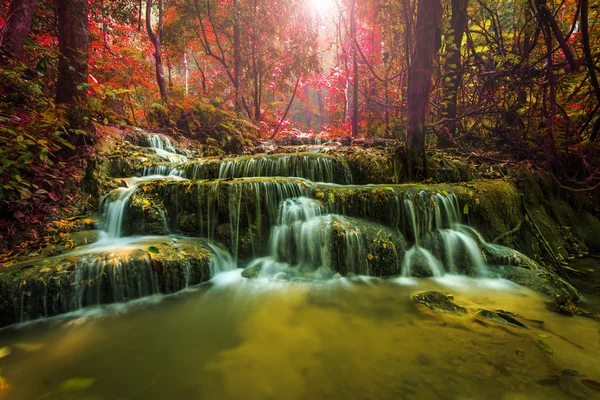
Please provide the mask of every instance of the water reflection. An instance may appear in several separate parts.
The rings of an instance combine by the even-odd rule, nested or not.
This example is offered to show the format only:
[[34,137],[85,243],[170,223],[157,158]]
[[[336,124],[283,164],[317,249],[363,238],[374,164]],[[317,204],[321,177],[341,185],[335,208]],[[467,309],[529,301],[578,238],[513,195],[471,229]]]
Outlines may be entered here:
[[[590,379],[600,379],[598,323],[580,318],[566,318],[550,311],[543,297],[505,281],[449,277],[434,280],[400,279],[386,281],[372,278],[342,279],[316,283],[290,283],[271,279],[243,280],[238,270],[220,274],[209,284],[173,297],[156,297],[151,306],[142,301],[127,305],[129,311],[105,306],[102,313],[87,314],[1,331],[0,346],[9,346],[12,353],[0,360],[3,375],[11,389],[0,393],[8,399],[240,399],[530,399],[597,398],[599,393],[581,383],[582,378],[562,370],[574,370]],[[423,290],[451,291],[460,306],[514,311],[531,330],[519,330],[489,323],[476,323],[472,317],[441,316],[432,314],[411,300],[412,295]],[[64,382],[72,378],[90,379],[92,383],[76,390],[64,389]],[[553,349],[552,356],[535,344],[541,339]]]

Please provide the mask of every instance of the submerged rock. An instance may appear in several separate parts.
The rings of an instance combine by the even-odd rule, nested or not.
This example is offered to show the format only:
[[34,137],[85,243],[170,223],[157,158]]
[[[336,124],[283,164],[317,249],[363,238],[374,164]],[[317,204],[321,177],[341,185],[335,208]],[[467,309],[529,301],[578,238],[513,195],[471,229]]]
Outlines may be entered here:
[[447,313],[462,316],[467,314],[467,309],[453,303],[447,295],[443,293],[434,291],[430,291],[426,292],[423,292],[413,296],[413,300],[424,305],[435,313]]
[[454,297],[443,293],[434,291],[423,292],[413,296],[413,300],[425,306],[437,314],[451,314],[459,316],[465,316],[469,314],[473,315],[476,320],[484,322],[490,322],[498,324],[527,329],[526,325],[523,324],[514,318],[512,314],[505,311],[492,311],[484,309],[468,309],[460,306],[451,301]]

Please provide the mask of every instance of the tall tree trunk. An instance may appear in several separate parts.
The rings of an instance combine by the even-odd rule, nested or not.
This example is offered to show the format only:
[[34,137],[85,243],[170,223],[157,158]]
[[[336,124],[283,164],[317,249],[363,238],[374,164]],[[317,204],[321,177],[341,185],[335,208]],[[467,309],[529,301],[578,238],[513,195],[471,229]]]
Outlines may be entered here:
[[185,94],[188,95],[189,93],[189,68],[188,55],[186,51],[184,54],[184,67],[185,87]]
[[60,104],[72,104],[84,102],[87,96],[87,91],[78,89],[78,87],[88,82],[88,47],[89,43],[88,30],[88,0],[56,0],[59,35],[59,59],[56,101]]
[[407,101],[407,114],[406,167],[406,177],[410,180],[416,180],[426,176],[425,131],[426,119],[428,115],[430,98],[432,87],[432,78],[434,63],[434,58],[441,45],[441,22],[442,8],[440,0],[419,0],[415,32],[415,47],[409,71]]
[[326,118],[325,107],[321,85],[319,85],[317,94],[318,94],[319,117],[319,120],[320,128],[318,133],[321,133],[326,123]]
[[234,25],[233,26],[233,47],[234,69],[234,79],[235,105],[235,109],[237,113],[241,113],[243,109],[240,86],[241,56],[241,44],[240,29],[239,0],[233,0]]
[[304,109],[304,117],[307,133],[310,129],[312,124],[312,114],[310,108],[310,106],[312,103],[311,95],[310,90],[308,85],[304,87],[304,96],[305,100]]
[[158,7],[159,19],[156,32],[153,31],[151,18],[152,16],[152,10],[153,0],[147,0],[146,7],[146,28],[150,39],[155,49],[155,64],[157,83],[158,84],[162,101],[166,103],[168,99],[167,85],[165,80],[163,64],[162,63],[162,47],[163,25],[163,0],[158,0]]
[[[588,69],[593,90],[596,96],[598,104],[600,104],[600,85],[596,73],[596,67],[591,48],[590,42],[588,14],[589,8],[588,0],[581,0],[581,28],[584,53],[587,69]],[[600,116],[598,116],[591,133],[590,139],[593,143],[599,136],[600,128]]]
[[446,45],[446,54],[444,88],[443,87],[444,100],[441,112],[441,117],[447,119],[447,123],[444,124],[444,131],[440,133],[438,144],[442,147],[448,147],[452,145],[454,138],[456,134],[457,124],[456,118],[457,114],[457,104],[458,92],[462,79],[461,48],[463,38],[467,23],[467,14],[468,0],[451,0],[452,13],[451,22],[451,33],[448,37]]
[[359,79],[358,64],[356,42],[356,0],[354,0],[352,4],[350,20],[350,31],[351,38],[353,45],[352,57],[353,65],[353,84],[352,107],[352,137],[358,137],[358,91]]
[[10,60],[17,60],[23,57],[23,37],[28,36],[31,32],[32,23],[36,5],[36,0],[12,0],[9,7],[4,27],[4,32],[0,40],[0,62]]

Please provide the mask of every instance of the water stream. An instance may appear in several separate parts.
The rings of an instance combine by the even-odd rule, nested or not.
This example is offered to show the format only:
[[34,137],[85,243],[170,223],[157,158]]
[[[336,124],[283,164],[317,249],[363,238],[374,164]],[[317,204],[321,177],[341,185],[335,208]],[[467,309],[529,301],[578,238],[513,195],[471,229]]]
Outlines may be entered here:
[[[350,170],[327,156],[230,159],[209,167],[202,160],[189,162],[166,137],[156,135],[147,139],[158,155],[174,165],[149,167],[104,197],[101,240],[66,254],[76,265],[63,284],[30,283],[18,307],[22,324],[0,330],[0,348],[9,352],[0,358],[0,398],[15,399],[239,399],[532,399],[593,398],[597,393],[570,370],[595,379],[600,378],[598,327],[592,320],[575,319],[572,328],[550,309],[543,296],[505,280],[494,278],[485,258],[486,251],[506,249],[486,242],[473,228],[464,225],[459,196],[415,190],[391,196],[385,221],[376,220],[369,204],[351,210],[323,193],[327,186],[311,187],[313,181],[351,184]],[[532,329],[519,331],[479,321],[472,317],[433,316],[410,299],[415,293],[425,290],[451,292],[460,306],[513,311]],[[168,236],[126,236],[124,226],[131,218],[133,194],[144,195],[149,184],[160,182],[165,186],[185,180],[172,191],[155,192],[154,197],[165,203],[163,224]],[[178,235],[183,225],[181,217],[192,208],[195,238]],[[536,344],[541,336],[553,350],[553,356]],[[244,279],[241,267],[256,271],[253,279]],[[33,262],[34,269],[65,256]],[[254,256],[248,261],[241,256],[250,246]],[[6,381],[11,390],[1,390]]]
[[[600,351],[596,321],[579,319],[565,325],[563,317],[548,310],[540,295],[506,281],[454,277],[420,280],[402,278],[387,280],[361,278],[332,280],[320,283],[289,283],[269,279],[245,280],[235,271],[215,276],[212,283],[174,297],[151,297],[141,301],[108,307],[101,314],[87,309],[72,315],[1,333],[0,346],[10,348],[10,355],[0,360],[4,379],[12,385],[9,392],[0,391],[0,398],[20,400],[45,399],[316,399],[344,398],[349,399],[594,399],[598,393],[581,383],[584,378],[575,373],[594,379],[600,374],[596,356]],[[427,316],[409,298],[419,290],[439,290],[453,293],[458,303],[468,306],[515,310],[533,329],[520,331],[475,322],[470,318]],[[552,356],[537,346],[540,336],[553,350]]]

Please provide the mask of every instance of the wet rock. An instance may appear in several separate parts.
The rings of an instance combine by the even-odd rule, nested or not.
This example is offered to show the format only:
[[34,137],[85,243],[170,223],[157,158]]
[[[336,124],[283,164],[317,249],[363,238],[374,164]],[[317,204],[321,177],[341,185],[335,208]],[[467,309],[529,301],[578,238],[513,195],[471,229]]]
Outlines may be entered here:
[[431,291],[425,292],[413,296],[413,300],[424,305],[436,313],[445,313],[463,316],[467,314],[467,309],[457,305],[450,300],[446,294],[440,292]]
[[249,267],[243,270],[241,276],[248,279],[258,278],[260,276],[261,268],[258,266],[252,266],[254,267]]
[[188,163],[183,166],[184,176],[189,179],[222,179],[266,177],[295,177],[307,179],[316,182],[325,182],[343,184],[353,184],[352,173],[344,154],[332,154],[308,152],[293,153],[260,154],[230,158],[208,158]]
[[519,328],[528,328],[517,320],[509,313],[505,311],[492,311],[484,309],[474,309],[470,310],[460,306],[451,301],[453,296],[439,292],[433,291],[416,294],[412,299],[417,302],[424,305],[435,313],[442,314],[451,314],[459,316],[465,316],[468,314],[473,314],[476,320],[504,325]]
[[141,245],[136,249],[84,254],[72,253],[48,259],[36,260],[15,265],[0,272],[0,326],[67,313],[88,306],[127,301],[159,293],[168,294],[208,280],[214,274],[213,257],[210,249],[198,243],[183,242],[175,243],[166,238],[167,242]]
[[512,281],[518,284],[526,287],[554,298],[558,295],[575,302],[579,300],[581,296],[578,290],[561,278],[555,273],[543,268],[530,269],[526,268],[511,266],[491,266],[490,268],[501,277]]
[[493,311],[482,309],[478,309],[480,310],[476,311],[475,317],[480,320],[496,323],[497,324],[506,325],[519,328],[523,328],[527,329],[527,326],[515,319],[511,314],[501,311]]

